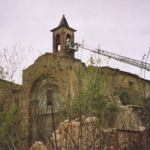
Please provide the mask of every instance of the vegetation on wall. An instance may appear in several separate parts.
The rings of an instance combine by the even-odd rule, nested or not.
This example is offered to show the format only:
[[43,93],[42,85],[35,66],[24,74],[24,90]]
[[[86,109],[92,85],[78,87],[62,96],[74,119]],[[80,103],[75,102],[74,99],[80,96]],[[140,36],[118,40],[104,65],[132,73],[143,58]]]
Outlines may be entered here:
[[[141,98],[142,94],[139,88],[134,89],[133,87],[128,87],[129,90],[130,88],[130,94],[125,90],[119,90],[115,93],[112,87],[114,83],[117,86],[125,87],[124,89],[126,89],[126,77],[125,75],[119,75],[123,77],[121,80],[116,80],[116,76],[111,76],[111,73],[105,74],[102,73],[101,68],[97,67],[94,67],[95,63],[97,66],[99,65],[94,62],[100,62],[100,60],[97,60],[92,57],[91,57],[89,66],[86,70],[86,74],[83,72],[81,68],[82,68],[80,64],[79,63],[79,68],[75,71],[76,77],[76,83],[77,89],[74,96],[72,100],[68,99],[73,102],[71,104],[66,102],[68,107],[69,108],[62,111],[66,113],[65,114],[66,117],[68,113],[69,115],[70,120],[77,118],[79,118],[81,122],[81,127],[80,132],[82,137],[82,114],[86,117],[90,117],[95,116],[99,118],[100,119],[100,123],[102,126],[107,128],[112,127],[113,120],[115,120],[117,124],[117,119],[116,121],[115,118],[118,113],[119,113],[120,109],[116,107],[114,96],[118,96],[121,101],[122,105],[136,105],[136,107],[141,107],[141,103],[138,103],[142,100]],[[142,149],[142,145],[138,144],[140,143],[130,144],[130,149],[136,149],[136,147],[140,149]],[[137,87],[139,86],[142,81],[138,79],[136,83]],[[129,117],[129,122],[131,121],[132,123],[131,117]],[[71,97],[70,92],[69,93],[69,97]],[[138,117],[140,114],[140,112],[138,112]],[[104,147],[99,148],[103,150]],[[144,108],[147,105],[143,105]],[[68,82],[70,82],[69,79],[68,77]],[[105,71],[107,72],[107,68]],[[111,99],[110,101],[110,97],[111,95]],[[120,114],[120,118],[122,117]],[[140,116],[138,119],[140,120]],[[141,110],[145,111],[144,109]],[[116,81],[115,83],[113,82]],[[131,100],[132,97],[132,102]],[[72,110],[70,111],[67,110]]]
[[[116,95],[120,98],[122,105],[138,104],[139,100],[138,94],[142,95],[140,84],[141,80],[136,83],[139,87],[136,91],[138,93],[136,98],[134,96],[131,104],[130,98],[130,94],[126,90],[122,90],[114,92],[113,86],[125,86],[125,78],[117,79],[117,73],[112,73],[109,69],[106,68],[104,73],[100,66],[101,60],[93,56],[90,58],[88,67],[84,67],[80,61],[77,66],[72,66],[67,62],[63,67],[58,61],[54,67],[52,60],[48,60],[46,55],[40,58],[41,62],[39,64],[43,67],[38,68],[41,75],[34,83],[31,89],[31,93],[29,101],[29,106],[28,110],[30,123],[29,130],[30,138],[33,140],[42,140],[46,139],[50,140],[53,135],[52,134],[55,130],[60,121],[64,121],[66,119],[73,120],[77,118],[80,120],[80,135],[82,138],[83,131],[82,126],[83,122],[82,120],[83,116],[88,117],[97,117],[99,120],[99,125],[106,129],[114,127],[112,126],[117,122],[116,117],[120,112],[120,109],[116,105]],[[16,129],[18,134],[12,135],[11,131],[17,120],[19,115],[18,110],[18,106],[11,97],[10,90],[3,92],[3,96],[9,95],[10,97],[9,101],[11,105],[7,108],[0,111],[0,144],[4,147],[1,147],[2,150],[7,147],[9,149],[16,149],[16,145],[21,147],[20,143],[23,138],[21,128]],[[38,94],[44,85],[49,90],[53,91],[58,88],[57,81],[59,81],[59,89],[61,96],[56,98],[51,107],[51,113],[41,114],[40,109],[40,104],[45,104],[37,98],[45,99],[45,95],[39,96]],[[34,80],[36,75],[37,70],[29,66],[29,72],[25,76],[25,80],[24,82],[28,83]],[[143,109],[146,112],[144,116],[145,118],[149,116],[146,99],[145,95],[143,95],[144,102]],[[49,74],[45,74],[44,69],[56,75],[57,80]],[[7,73],[3,73],[4,70],[2,69],[0,77],[4,79]],[[44,127],[48,122],[52,130]],[[104,149],[106,145],[100,145],[99,149]],[[59,112],[56,113],[55,111],[56,105],[59,109]],[[13,78],[14,73],[9,77]],[[19,92],[15,95],[19,97],[19,93]],[[22,101],[18,97],[17,101]],[[101,137],[97,138],[102,141]],[[14,68],[13,72],[17,70]],[[94,129],[92,134],[95,133]],[[13,86],[13,80],[11,82]],[[3,101],[6,99],[3,97]],[[4,119],[4,113],[6,117]]]
[[128,91],[122,91],[120,92],[114,92],[113,94],[114,96],[118,95],[121,101],[122,105],[129,105],[133,104],[130,100],[130,98],[127,92]]
[[[21,111],[19,107],[22,102],[23,96],[23,90],[21,85],[13,83],[15,82],[18,83],[20,78],[19,77],[19,76],[23,69],[22,63],[24,62],[28,63],[29,59],[25,53],[26,52],[24,48],[21,48],[20,44],[18,45],[16,44],[13,48],[12,54],[6,47],[3,52],[2,50],[0,53],[0,150],[11,150],[24,149],[24,144],[22,144],[23,135],[22,132],[24,129],[21,127],[22,115],[19,111]],[[32,47],[30,47],[28,53],[32,58],[33,52],[33,51]],[[18,52],[18,50],[21,54],[20,56]]]
[[16,143],[17,140],[18,142],[18,137],[17,133],[16,135],[12,137],[8,131],[10,130],[14,130],[12,128],[13,125],[17,120],[18,115],[17,110],[17,104],[13,103],[9,108],[5,108],[1,113],[0,111],[0,149],[6,149],[4,148],[9,147],[10,149],[14,149],[12,148],[16,149],[14,143]]

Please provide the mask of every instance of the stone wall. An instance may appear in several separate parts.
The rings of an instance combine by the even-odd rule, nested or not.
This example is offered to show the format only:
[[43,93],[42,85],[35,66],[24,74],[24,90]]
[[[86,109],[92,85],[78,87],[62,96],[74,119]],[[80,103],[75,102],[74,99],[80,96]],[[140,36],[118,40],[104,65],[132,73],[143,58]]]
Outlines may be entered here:
[[[77,70],[80,68],[85,72],[86,72],[86,68],[84,63],[81,63],[81,61],[76,59],[69,58],[57,57],[52,54],[48,53],[44,55],[39,57],[32,66],[28,67],[27,69],[23,71],[23,85],[25,93],[24,96],[22,109],[22,113],[26,112],[24,116],[24,126],[27,130],[26,137],[25,139],[28,139],[28,144],[30,145],[36,141],[42,139],[40,138],[44,138],[43,142],[46,143],[49,139],[53,131],[53,124],[52,117],[51,108],[48,109],[43,111],[44,112],[39,112],[40,109],[39,104],[40,101],[44,107],[44,103],[46,103],[45,95],[43,91],[42,93],[42,88],[46,87],[45,88],[44,90],[46,90],[50,89],[54,91],[54,87],[57,87],[58,91],[59,99],[59,108],[56,112],[54,107],[55,128],[58,128],[57,127],[60,122],[61,121],[65,119],[65,118],[60,117],[60,113],[62,109],[66,109],[64,108],[69,106],[67,105],[60,105],[61,103],[65,103],[67,104],[69,88],[70,85],[70,96],[71,100],[72,98],[75,93],[75,88],[73,84],[76,79],[75,70]],[[39,124],[40,126],[42,124],[42,130],[39,130]],[[41,94],[41,98],[42,102],[39,98]]]
[[130,102],[135,105],[149,105],[150,103],[150,81],[139,77],[138,75],[129,73],[130,72],[125,72],[118,69],[107,67],[102,67],[100,68],[101,72],[104,82],[104,83],[103,87],[107,94],[108,95],[112,94],[116,92],[116,93],[120,93],[123,91],[125,91],[127,93],[129,102],[128,103]]
[[[12,102],[17,101],[19,100],[19,96],[21,96],[22,86],[23,85],[15,84],[12,82],[11,82],[4,80],[0,79],[0,101],[1,105],[3,102],[6,106],[6,107],[4,105],[4,108],[6,108],[8,107],[7,104],[11,104]],[[6,103],[7,102],[9,103]]]
[[[81,60],[64,57],[57,57],[50,53],[46,53],[38,58],[33,64],[23,71],[23,85],[18,85],[14,84],[4,81],[0,80],[0,101],[6,103],[6,99],[14,101],[15,100],[21,99],[20,104],[20,119],[23,131],[23,135],[22,139],[24,143],[24,150],[28,149],[28,145],[30,145],[36,141],[41,140],[39,136],[34,132],[33,128],[37,126],[38,121],[44,124],[43,128],[48,130],[45,132],[48,133],[50,138],[53,131],[52,118],[51,113],[39,114],[32,110],[36,110],[35,106],[37,106],[38,95],[43,87],[45,87],[49,84],[54,84],[58,87],[58,91],[60,100],[59,110],[54,115],[56,120],[55,125],[56,129],[60,122],[70,117],[68,116],[64,117],[60,116],[63,110],[68,110],[68,106],[72,105],[75,94],[78,93],[78,80],[75,72],[81,69],[84,75],[83,83],[86,84],[87,69],[90,68],[85,66],[85,64],[81,62]],[[124,128],[116,124],[119,117],[121,116],[128,119],[130,115],[133,119],[135,117],[131,115],[136,108],[139,109],[139,105],[143,105],[143,101],[146,101],[147,106],[149,106],[147,103],[150,97],[150,81],[146,80],[140,78],[136,75],[107,67],[97,67],[102,79],[102,89],[101,94],[108,98],[109,102],[109,95],[113,95],[115,92],[119,93],[123,91],[127,91],[129,101],[133,102],[133,106],[120,106],[122,111],[115,116],[108,120],[106,120],[105,124],[101,124],[102,128],[106,130],[110,128],[117,128],[121,130]],[[46,144],[49,139],[44,136],[44,144]],[[11,85],[15,85],[15,88],[7,88],[11,86]],[[125,121],[125,125],[131,121]],[[49,78],[53,79],[49,82],[48,80]],[[140,125],[143,126],[142,122]],[[139,120],[136,116],[135,118]],[[117,101],[117,98],[114,99]],[[34,118],[38,118],[37,120]],[[116,104],[120,105],[119,103]],[[146,126],[146,124],[143,125]]]
[[[10,110],[10,106],[14,103],[18,104],[18,109],[16,113],[15,114],[17,117],[13,119],[12,120],[10,125],[8,126],[6,132],[9,133],[5,135],[5,139],[6,137],[8,144],[10,141],[10,137],[9,139],[8,134],[12,139],[16,137],[17,136],[21,137],[21,132],[20,123],[21,119],[19,115],[20,114],[19,103],[22,97],[22,85],[15,84],[12,82],[11,82],[4,80],[0,79],[0,113],[3,112],[3,116],[1,113],[0,116],[0,128],[3,121],[5,121],[6,117],[8,119],[7,113],[4,113],[5,112]],[[0,150],[2,148],[1,146],[4,144],[0,144]],[[14,143],[17,145],[19,144]]]

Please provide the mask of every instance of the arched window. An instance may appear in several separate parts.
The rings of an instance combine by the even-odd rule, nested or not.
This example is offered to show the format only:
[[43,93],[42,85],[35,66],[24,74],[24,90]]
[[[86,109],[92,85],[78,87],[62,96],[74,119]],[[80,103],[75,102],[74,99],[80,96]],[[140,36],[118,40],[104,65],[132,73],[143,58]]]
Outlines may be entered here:
[[68,49],[70,47],[72,43],[71,42],[71,36],[72,35],[68,34],[66,36],[66,45]]
[[60,34],[57,34],[56,37],[56,52],[60,51]]
[[31,91],[31,97],[32,101],[33,101],[31,105],[33,109],[35,106],[35,113],[38,114],[48,114],[52,113],[51,110],[52,106],[53,108],[54,113],[57,113],[59,110],[59,92],[57,84],[57,81],[52,77],[49,75],[45,74],[41,76],[40,76],[35,82]]
[[66,41],[71,40],[71,35],[69,34],[65,35],[68,37],[66,39],[68,40]]

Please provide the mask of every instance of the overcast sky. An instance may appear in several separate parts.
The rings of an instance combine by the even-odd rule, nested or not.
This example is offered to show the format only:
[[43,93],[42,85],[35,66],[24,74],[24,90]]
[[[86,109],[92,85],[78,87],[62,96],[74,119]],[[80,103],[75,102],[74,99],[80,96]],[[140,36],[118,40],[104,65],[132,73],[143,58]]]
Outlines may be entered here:
[[[43,55],[47,52],[52,52],[52,34],[50,30],[57,27],[64,13],[70,27],[77,30],[75,33],[75,42],[81,42],[84,38],[84,44],[94,47],[98,47],[99,43],[101,49],[124,56],[139,60],[142,60],[142,56],[148,52],[150,45],[150,0],[0,0],[0,51],[7,47],[10,54],[13,50],[13,46],[17,44],[16,49],[18,54],[24,53],[28,54],[29,48],[31,45],[35,53],[34,54],[28,63],[23,63],[23,66],[27,67],[33,63],[35,59],[39,56],[38,52],[36,56],[36,51],[39,50]],[[106,57],[102,56],[98,56],[102,58],[102,67],[107,65],[114,68],[140,75],[140,70],[139,68],[112,60],[107,61]],[[75,57],[81,59],[86,63],[92,54],[83,49],[82,56],[81,55],[81,49],[76,53]],[[150,72],[146,72],[146,79],[150,79]],[[19,81],[15,81],[21,83],[21,76]],[[147,62],[150,63],[150,58]]]

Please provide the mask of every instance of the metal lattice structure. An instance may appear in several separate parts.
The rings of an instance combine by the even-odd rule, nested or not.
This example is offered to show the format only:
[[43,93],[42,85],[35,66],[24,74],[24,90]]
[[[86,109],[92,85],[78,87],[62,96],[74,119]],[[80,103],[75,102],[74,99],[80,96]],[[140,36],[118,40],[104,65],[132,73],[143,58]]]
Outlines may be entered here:
[[[77,50],[80,46],[82,48],[98,54],[106,56],[110,58],[112,58],[119,61],[135,66],[140,68],[145,69],[148,71],[150,71],[150,64],[149,64],[145,62],[140,61],[130,58],[126,57],[116,54],[103,50],[97,48],[93,48],[93,47],[82,44],[76,43],[75,42],[74,47],[75,45]],[[72,45],[71,48],[74,48],[75,49]]]

